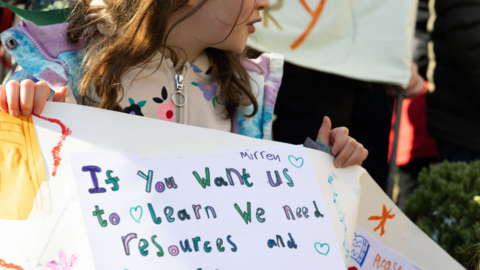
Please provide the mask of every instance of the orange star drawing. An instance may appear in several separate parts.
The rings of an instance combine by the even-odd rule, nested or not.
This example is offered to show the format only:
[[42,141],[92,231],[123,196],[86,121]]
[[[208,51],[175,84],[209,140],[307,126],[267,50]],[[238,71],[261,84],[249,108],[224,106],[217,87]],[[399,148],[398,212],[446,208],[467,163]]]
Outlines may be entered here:
[[395,216],[395,214],[391,215],[389,215],[392,210],[391,208],[387,213],[387,211],[386,207],[384,204],[383,207],[382,216],[372,216],[367,219],[370,220],[381,220],[381,221],[378,227],[377,227],[373,230],[376,231],[380,228],[381,228],[381,231],[380,236],[382,236],[385,234],[385,230],[384,227],[387,220],[388,219],[393,219]]

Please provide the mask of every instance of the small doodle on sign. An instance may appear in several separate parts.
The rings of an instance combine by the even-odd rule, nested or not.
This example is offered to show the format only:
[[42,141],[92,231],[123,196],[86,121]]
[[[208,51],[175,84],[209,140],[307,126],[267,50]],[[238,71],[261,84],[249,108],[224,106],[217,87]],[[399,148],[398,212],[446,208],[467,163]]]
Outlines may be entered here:
[[348,259],[350,251],[349,244],[347,240],[347,227],[345,219],[346,219],[346,215],[343,211],[340,205],[338,200],[338,196],[339,196],[333,183],[334,181],[338,179],[336,175],[333,173],[331,173],[328,178],[328,182],[331,190],[333,194],[333,201],[336,207],[340,221],[344,227],[344,234],[343,247],[345,259]]
[[[143,210],[141,206],[136,206],[138,207],[132,207],[130,210],[130,214],[133,219],[138,223],[140,223],[141,217],[142,219],[143,211]],[[139,209],[141,210],[138,210]]]
[[351,258],[354,260],[362,267],[365,261],[367,255],[370,248],[370,245],[368,241],[362,236],[355,233],[355,237],[352,244]]
[[51,151],[53,156],[54,162],[54,167],[52,172],[52,176],[55,177],[57,172],[58,166],[59,166],[62,159],[60,155],[61,150],[64,142],[68,136],[72,134],[72,131],[58,119],[54,119],[45,117],[39,115],[33,114],[35,116],[46,121],[57,124],[61,127],[62,133],[62,134],[58,143]]
[[324,243],[317,242],[314,246],[317,252],[322,255],[327,256],[330,250],[330,246],[326,243]]
[[378,226],[373,230],[376,231],[379,229],[381,229],[380,237],[381,235],[382,237],[385,233],[385,226],[387,219],[393,219],[395,216],[395,214],[390,215],[391,209],[387,211],[386,207],[387,206],[383,205],[382,216],[372,216],[367,219],[370,220],[380,220],[380,222]]
[[288,158],[290,162],[293,166],[297,168],[301,168],[304,164],[304,159],[301,157],[298,158],[292,155],[291,154]]
[[75,263],[78,259],[78,257],[74,255],[70,256],[68,259],[66,253],[62,250],[61,249],[58,253],[59,259],[60,261],[58,262],[54,260],[53,260],[49,262],[44,266],[48,267],[51,270],[69,270],[73,268]]

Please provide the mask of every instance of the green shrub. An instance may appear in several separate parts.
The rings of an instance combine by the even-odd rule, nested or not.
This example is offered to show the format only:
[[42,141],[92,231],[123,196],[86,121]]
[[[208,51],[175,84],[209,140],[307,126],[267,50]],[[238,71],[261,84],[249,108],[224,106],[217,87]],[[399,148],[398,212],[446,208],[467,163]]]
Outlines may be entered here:
[[420,228],[460,263],[466,267],[477,268],[479,258],[473,259],[479,250],[478,245],[480,241],[480,193],[480,160],[469,164],[444,162],[438,165],[434,165],[423,169],[418,178],[418,186],[408,200],[404,212]]

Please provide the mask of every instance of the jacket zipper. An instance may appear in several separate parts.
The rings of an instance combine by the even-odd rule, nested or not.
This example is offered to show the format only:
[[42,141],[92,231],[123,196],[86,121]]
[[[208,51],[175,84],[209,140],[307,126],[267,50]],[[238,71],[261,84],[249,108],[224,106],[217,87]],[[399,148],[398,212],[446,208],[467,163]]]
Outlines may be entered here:
[[187,70],[186,66],[183,66],[183,68],[181,72],[177,74],[176,75],[175,68],[172,66],[171,68],[173,72],[174,76],[174,80],[176,84],[176,90],[172,95],[172,100],[176,106],[175,111],[175,122],[178,123],[182,123],[183,115],[183,108],[186,103],[186,97],[183,91],[185,75]]

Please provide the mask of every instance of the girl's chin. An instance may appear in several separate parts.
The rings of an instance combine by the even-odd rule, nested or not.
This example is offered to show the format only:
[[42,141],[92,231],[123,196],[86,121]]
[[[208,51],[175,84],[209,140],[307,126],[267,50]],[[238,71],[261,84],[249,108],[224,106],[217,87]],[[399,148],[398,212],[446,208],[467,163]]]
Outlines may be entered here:
[[247,47],[248,33],[246,32],[241,33],[243,34],[236,33],[237,35],[234,36],[233,37],[233,32],[231,37],[223,43],[213,46],[212,47],[217,49],[231,52],[235,54],[240,54],[244,52],[246,47]]
[[234,50],[231,51],[231,52],[236,54],[240,54],[244,52],[246,47],[246,43],[243,47],[239,47]]
[[235,54],[240,54],[244,52],[246,47],[246,42],[245,40],[242,47],[240,44],[236,44],[238,45],[227,48],[217,48],[219,49],[231,52]]

